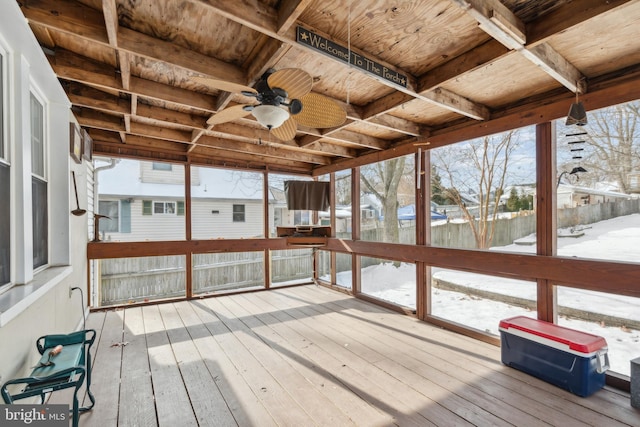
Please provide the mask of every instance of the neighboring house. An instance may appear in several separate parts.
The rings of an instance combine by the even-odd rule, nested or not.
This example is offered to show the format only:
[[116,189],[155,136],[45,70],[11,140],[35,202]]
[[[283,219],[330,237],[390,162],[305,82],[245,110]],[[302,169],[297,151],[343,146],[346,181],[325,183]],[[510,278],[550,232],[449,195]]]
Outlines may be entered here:
[[[112,167],[96,168],[96,174],[99,214],[109,217],[100,219],[99,228],[101,241],[185,240],[184,166],[167,163],[120,160]],[[213,168],[193,167],[191,177],[192,239],[242,238],[262,237],[264,233],[263,190],[263,182],[260,174]],[[273,186],[269,188],[269,227],[271,236],[275,236],[276,226],[306,225],[314,223],[312,211],[288,210],[284,190]]]
[[[100,236],[101,240],[130,241],[157,240],[180,240],[185,238],[185,215],[184,168],[180,165],[173,165],[168,163],[142,162],[131,160],[121,160],[113,168],[100,171],[96,179],[98,184],[98,212],[109,217],[100,219]],[[231,171],[213,168],[192,167],[191,181],[192,213],[192,238],[197,239],[262,237],[263,233],[262,183],[258,180],[240,179]]]
[[580,187],[561,183],[558,187],[557,192],[557,205],[558,209],[576,207],[583,205],[594,204],[624,200],[634,199],[639,196],[635,194],[631,195],[613,191],[600,190],[591,188]]

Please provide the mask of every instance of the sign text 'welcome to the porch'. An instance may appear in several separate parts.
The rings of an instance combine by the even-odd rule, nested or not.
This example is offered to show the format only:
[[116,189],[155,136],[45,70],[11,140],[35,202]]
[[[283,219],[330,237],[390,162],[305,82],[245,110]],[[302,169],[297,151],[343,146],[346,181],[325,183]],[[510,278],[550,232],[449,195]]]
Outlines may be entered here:
[[407,77],[377,62],[367,58],[355,52],[351,51],[349,56],[349,49],[310,31],[298,25],[296,33],[296,41],[324,54],[350,64],[367,72],[403,87],[407,88]]

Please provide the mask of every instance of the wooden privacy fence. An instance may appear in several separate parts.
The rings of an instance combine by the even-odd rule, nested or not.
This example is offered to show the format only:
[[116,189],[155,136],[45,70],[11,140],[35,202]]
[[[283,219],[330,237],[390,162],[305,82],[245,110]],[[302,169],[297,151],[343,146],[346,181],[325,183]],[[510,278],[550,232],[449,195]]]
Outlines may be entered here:
[[[159,256],[157,257],[125,258],[100,260],[100,305],[104,306],[155,299],[185,296],[186,283],[185,256]],[[264,252],[193,254],[193,294],[200,294],[251,287],[264,286]],[[292,249],[288,250],[273,251],[271,259],[272,284],[278,284],[312,278],[312,249]]]
[[[101,305],[125,304],[131,301],[185,296],[186,281],[185,256],[160,256],[152,257],[99,260],[100,294],[99,300]],[[251,287],[264,286],[264,252],[195,254],[193,258],[193,293],[199,294]],[[558,211],[558,228],[564,228],[585,225],[612,218],[640,212],[640,199],[580,206]],[[312,248],[272,251],[270,268],[272,284],[282,284],[313,278]],[[448,222],[431,226],[432,245],[437,246],[470,249],[475,248],[475,241],[468,223]],[[511,244],[518,239],[535,233],[536,215],[524,213],[513,218],[498,219],[492,246],[503,246]],[[399,229],[400,243],[415,243],[415,226],[404,226]],[[362,240],[373,241],[382,241],[384,232],[381,228],[362,231]],[[351,256],[338,257],[337,272],[351,271]],[[365,257],[362,267],[378,263],[382,260]],[[326,274],[328,257],[323,257],[318,264],[322,265],[321,274]],[[337,237],[350,238],[350,234]]]

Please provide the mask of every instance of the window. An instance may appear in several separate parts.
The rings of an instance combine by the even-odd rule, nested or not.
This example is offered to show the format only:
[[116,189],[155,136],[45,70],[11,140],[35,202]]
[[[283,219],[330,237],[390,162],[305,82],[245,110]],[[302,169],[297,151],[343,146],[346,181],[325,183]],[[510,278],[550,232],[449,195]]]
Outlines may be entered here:
[[233,222],[245,222],[245,205],[240,205],[234,204],[233,207]]
[[31,132],[31,161],[32,183],[32,217],[33,239],[33,267],[38,268],[48,263],[48,192],[45,174],[44,121],[44,105],[31,93],[30,110]]
[[153,212],[155,214],[176,214],[176,203],[174,202],[154,202],[153,207],[154,205]]
[[[0,199],[6,201],[10,200],[10,170],[7,160],[6,149],[7,139],[5,136],[5,79],[6,73],[4,72],[5,62],[4,54],[0,49]],[[4,285],[10,282],[11,247],[10,232],[11,223],[10,212],[10,203],[5,202],[0,205],[0,286]]]
[[360,219],[361,233],[361,239],[367,241],[412,244],[416,241],[415,169],[414,165],[415,161],[413,154],[366,165],[361,167],[360,186],[360,213],[352,216],[354,221]]
[[4,115],[5,109],[5,88],[4,79],[5,77],[4,68],[5,65],[3,53],[4,52],[0,51],[0,160],[5,158],[5,146],[6,142],[5,133],[5,128],[4,123],[5,119]]
[[[11,251],[10,228],[10,203],[0,203],[0,286],[9,283],[10,279]],[[8,165],[0,161],[0,197],[3,200],[10,200],[10,169]]]
[[153,162],[152,164],[152,168],[153,170],[164,171],[171,171],[172,169],[172,165],[169,163]]
[[99,212],[101,215],[105,215],[110,219],[101,220],[99,223],[99,232],[119,232],[119,201],[99,201]]

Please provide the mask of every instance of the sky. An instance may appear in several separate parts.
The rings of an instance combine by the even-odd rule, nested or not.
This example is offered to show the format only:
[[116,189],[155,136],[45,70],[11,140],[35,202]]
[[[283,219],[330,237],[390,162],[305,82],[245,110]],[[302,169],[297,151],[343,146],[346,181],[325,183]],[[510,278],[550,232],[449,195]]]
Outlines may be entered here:
[[[593,258],[595,254],[615,254],[615,260],[637,262],[640,258],[640,213],[591,224],[580,231],[585,234],[579,237],[563,238],[558,239],[559,252],[564,255],[588,258]],[[535,318],[537,313],[492,300],[434,288],[433,297],[434,315],[479,329],[499,336],[499,320],[518,315],[524,315]],[[397,268],[390,263],[363,268],[362,273],[363,291],[376,297],[410,307],[415,306],[415,267],[411,264],[404,264]],[[560,317],[558,323],[563,326],[605,337],[608,345],[608,353],[612,370],[629,376],[631,359],[640,358],[640,331],[626,328]],[[640,321],[640,298],[631,297],[560,287],[557,294],[561,305],[568,306]],[[506,295],[514,295],[524,298],[535,299],[535,284],[504,278],[433,268],[434,277],[450,282]],[[513,244],[493,250],[522,252],[527,246]],[[350,283],[350,272],[339,273],[338,282],[346,286]],[[535,236],[527,236],[530,242]],[[534,252],[535,245],[530,246]]]

